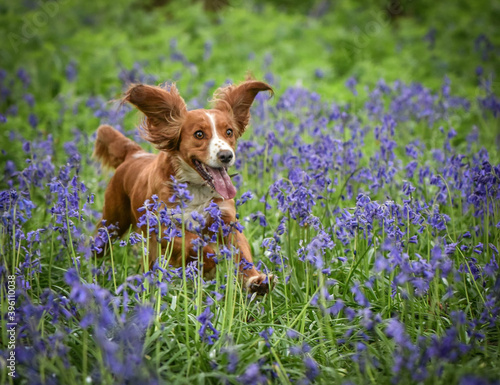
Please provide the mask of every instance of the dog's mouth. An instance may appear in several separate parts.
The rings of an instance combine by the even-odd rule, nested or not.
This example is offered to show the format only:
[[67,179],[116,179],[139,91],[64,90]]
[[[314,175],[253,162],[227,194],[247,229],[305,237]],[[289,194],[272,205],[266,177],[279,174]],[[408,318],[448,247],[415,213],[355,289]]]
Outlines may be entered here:
[[206,183],[210,187],[216,191],[225,199],[233,199],[236,194],[236,189],[232,183],[231,178],[228,174],[226,169],[222,167],[220,168],[213,168],[201,162],[196,159],[193,159],[193,163],[197,171]]

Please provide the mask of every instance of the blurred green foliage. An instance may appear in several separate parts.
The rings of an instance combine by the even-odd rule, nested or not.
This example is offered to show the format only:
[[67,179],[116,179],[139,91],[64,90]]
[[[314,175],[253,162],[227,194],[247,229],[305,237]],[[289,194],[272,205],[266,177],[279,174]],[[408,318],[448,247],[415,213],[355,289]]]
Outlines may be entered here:
[[[150,70],[163,80],[171,80],[177,71],[183,72],[180,87],[194,77],[202,81],[212,79],[218,84],[228,79],[241,80],[248,69],[260,78],[268,71],[278,76],[281,86],[293,85],[298,82],[314,89],[328,97],[345,93],[344,81],[354,75],[362,83],[373,83],[379,79],[427,82],[427,86],[438,87],[445,75],[449,76],[458,93],[474,93],[476,88],[475,69],[480,64],[487,71],[499,65],[498,57],[483,63],[480,52],[475,51],[475,40],[483,33],[495,47],[499,45],[496,23],[500,18],[500,3],[485,1],[472,2],[460,1],[449,3],[443,2],[399,0],[394,2],[284,1],[234,1],[216,13],[206,11],[203,2],[167,1],[165,5],[146,4],[137,0],[86,2],[73,0],[27,1],[5,2],[0,6],[0,30],[3,36],[0,57],[2,67],[8,70],[24,67],[33,75],[38,92],[49,98],[58,94],[63,86],[64,67],[72,60],[78,64],[77,92],[104,93],[117,82],[117,68],[131,68],[136,61],[147,62]],[[196,66],[188,70],[180,63],[169,61],[171,39],[176,39],[178,51]],[[213,44],[211,57],[203,61],[204,43]],[[271,58],[267,67],[263,65],[266,57]],[[325,76],[317,76],[316,69]]]

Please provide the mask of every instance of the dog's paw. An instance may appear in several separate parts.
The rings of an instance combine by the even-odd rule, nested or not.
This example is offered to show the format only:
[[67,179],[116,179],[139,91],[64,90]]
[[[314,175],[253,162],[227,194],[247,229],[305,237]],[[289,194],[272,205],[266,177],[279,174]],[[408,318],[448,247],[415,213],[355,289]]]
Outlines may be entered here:
[[262,273],[258,275],[251,277],[246,280],[246,286],[247,290],[251,293],[257,293],[257,295],[264,295],[274,288],[275,282],[276,284],[276,279],[274,275],[271,274],[267,275]]

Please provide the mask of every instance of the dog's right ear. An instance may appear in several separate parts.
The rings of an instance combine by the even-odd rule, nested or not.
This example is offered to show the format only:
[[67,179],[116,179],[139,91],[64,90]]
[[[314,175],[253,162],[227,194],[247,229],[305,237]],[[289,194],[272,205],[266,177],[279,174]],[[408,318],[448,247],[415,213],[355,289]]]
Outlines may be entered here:
[[153,86],[138,84],[140,85],[131,85],[123,98],[123,102],[127,102],[132,104],[145,114],[145,120],[142,126],[143,130],[141,133],[145,139],[152,143],[160,150],[174,151],[178,148],[181,128],[187,109],[185,102],[174,85],[170,85],[168,89]]

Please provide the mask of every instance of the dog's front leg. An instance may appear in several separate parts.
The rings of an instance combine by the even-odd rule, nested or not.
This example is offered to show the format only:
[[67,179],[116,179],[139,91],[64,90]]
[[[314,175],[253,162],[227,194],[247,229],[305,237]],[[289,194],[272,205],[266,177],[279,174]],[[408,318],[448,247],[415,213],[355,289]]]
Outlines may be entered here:
[[[171,242],[164,239],[161,242],[161,252],[169,260],[169,264],[175,267],[181,267],[183,264],[183,257],[186,265],[194,261],[199,263],[198,251],[194,247],[193,241],[195,241],[199,236],[186,230],[183,237],[175,237]],[[215,254],[212,247],[208,245],[203,247],[202,252],[202,265],[200,269],[206,279],[212,279],[215,275],[215,269],[216,265],[215,260],[211,257]],[[158,253],[158,243],[152,237],[150,241],[150,249],[149,258],[150,268],[152,268],[157,257]]]
[[247,290],[263,295],[269,292],[269,288],[273,288],[274,278],[272,274],[267,275],[260,272],[255,268],[249,243],[245,235],[234,226],[237,222],[235,204],[233,199],[217,202],[221,211],[223,220],[225,224],[231,227],[231,231],[226,238],[227,245],[232,245],[238,250],[234,257],[235,262],[239,265],[239,271]]

